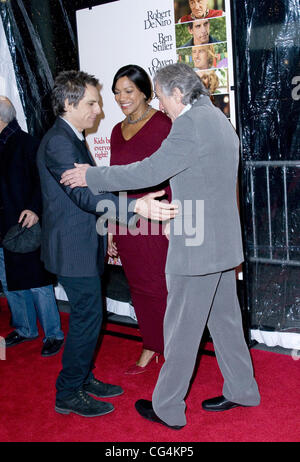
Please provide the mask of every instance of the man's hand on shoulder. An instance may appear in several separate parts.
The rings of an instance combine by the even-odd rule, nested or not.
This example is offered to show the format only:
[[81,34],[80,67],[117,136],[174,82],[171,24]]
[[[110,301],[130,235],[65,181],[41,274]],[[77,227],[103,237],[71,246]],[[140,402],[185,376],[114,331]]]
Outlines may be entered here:
[[87,169],[91,167],[89,164],[80,164],[74,163],[75,167],[76,168],[67,170],[62,174],[60,182],[61,183],[71,187],[69,188],[81,187],[85,187],[87,186],[86,179],[86,173]]

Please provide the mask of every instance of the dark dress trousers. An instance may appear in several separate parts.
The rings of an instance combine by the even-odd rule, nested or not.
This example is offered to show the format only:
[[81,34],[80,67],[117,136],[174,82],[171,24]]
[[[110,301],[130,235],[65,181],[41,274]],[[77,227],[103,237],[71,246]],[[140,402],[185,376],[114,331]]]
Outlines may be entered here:
[[[110,193],[94,196],[88,188],[70,188],[60,184],[61,174],[66,170],[74,167],[74,162],[95,164],[84,143],[78,137],[66,121],[59,117],[44,137],[40,145],[38,153],[38,166],[41,182],[43,202],[42,251],[41,256],[47,269],[58,276],[59,281],[65,289],[71,308],[68,334],[63,355],[63,367],[57,381],[57,399],[67,399],[86,382],[90,381],[92,365],[92,361],[102,321],[101,275],[104,267],[104,255],[105,239],[97,234],[96,229],[97,214],[96,209],[98,203],[101,199],[113,201],[118,215],[118,199],[115,195]],[[127,218],[117,215],[117,219],[123,220]]]

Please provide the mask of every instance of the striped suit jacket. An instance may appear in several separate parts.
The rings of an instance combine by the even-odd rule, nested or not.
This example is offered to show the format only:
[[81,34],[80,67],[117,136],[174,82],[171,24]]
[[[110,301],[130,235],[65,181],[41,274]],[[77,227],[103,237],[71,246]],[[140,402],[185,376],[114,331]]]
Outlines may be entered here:
[[[106,247],[106,237],[97,235],[96,226],[97,217],[96,208],[100,200],[110,200],[115,206],[115,211],[119,214],[119,201],[117,196],[111,193],[100,194],[95,196],[88,188],[71,188],[67,186],[60,184],[61,174],[66,170],[74,167],[74,163],[88,163],[93,166],[94,162],[84,143],[80,141],[72,129],[60,116],[42,139],[37,156],[37,161],[41,184],[43,204],[43,214],[41,258],[49,271],[60,276],[75,277],[86,277],[102,274],[104,267],[104,259]],[[116,216],[121,221],[125,221],[133,215],[129,213],[125,216]]]

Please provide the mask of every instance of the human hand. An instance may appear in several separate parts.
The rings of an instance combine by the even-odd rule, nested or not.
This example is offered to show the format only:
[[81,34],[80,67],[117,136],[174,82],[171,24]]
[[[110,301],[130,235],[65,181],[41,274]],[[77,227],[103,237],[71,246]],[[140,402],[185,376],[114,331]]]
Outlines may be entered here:
[[156,197],[160,197],[164,195],[166,191],[162,190],[161,191],[150,193],[138,199],[137,199],[134,211],[145,218],[149,218],[153,220],[161,221],[165,221],[174,218],[178,213],[178,205],[174,204],[166,203],[155,199]]
[[26,209],[22,211],[19,218],[18,223],[22,223],[21,222],[24,217],[24,220],[22,224],[22,228],[23,227],[27,226],[25,227],[29,228],[35,224],[39,221],[39,218],[33,211]]
[[169,240],[170,232],[170,221],[167,221],[167,222],[163,224],[163,233],[168,240]]
[[108,234],[108,245],[107,252],[110,257],[114,258],[118,256],[118,252],[117,247],[114,241],[113,240],[113,234],[109,233]]
[[80,164],[74,163],[75,167],[76,168],[67,170],[62,174],[60,182],[61,183],[66,185],[73,189],[73,188],[78,187],[85,187],[87,186],[86,179],[86,172],[89,167],[92,167],[88,164]]

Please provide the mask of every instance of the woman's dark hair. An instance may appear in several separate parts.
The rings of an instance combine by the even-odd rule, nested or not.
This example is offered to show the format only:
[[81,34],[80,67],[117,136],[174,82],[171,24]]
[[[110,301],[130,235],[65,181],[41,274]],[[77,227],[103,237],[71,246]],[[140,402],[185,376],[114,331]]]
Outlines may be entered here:
[[54,113],[56,116],[64,114],[65,110],[65,102],[67,98],[69,103],[69,104],[73,104],[76,108],[83,97],[86,89],[86,85],[91,85],[97,87],[98,83],[98,79],[91,75],[81,71],[71,70],[69,71],[63,71],[56,77],[53,88],[51,98],[52,96],[52,105]]
[[112,92],[115,93],[115,87],[118,80],[123,77],[128,77],[128,79],[132,81],[142,93],[143,93],[148,101],[152,96],[152,84],[150,78],[144,69],[137,65],[130,64],[123,67],[118,70],[114,77],[112,87]]

